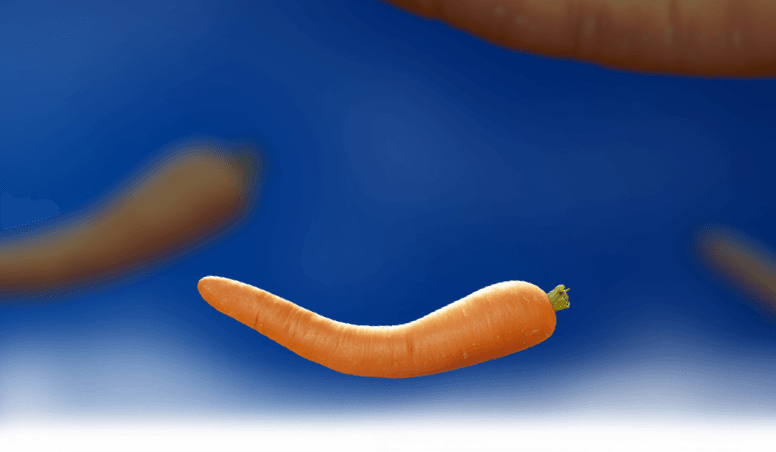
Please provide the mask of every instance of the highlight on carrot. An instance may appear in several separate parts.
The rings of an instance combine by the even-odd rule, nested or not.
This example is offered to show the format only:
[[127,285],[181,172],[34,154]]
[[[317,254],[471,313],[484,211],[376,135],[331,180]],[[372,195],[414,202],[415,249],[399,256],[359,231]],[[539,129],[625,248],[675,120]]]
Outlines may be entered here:
[[716,224],[710,224],[699,228],[693,238],[693,245],[698,256],[704,264],[718,275],[746,293],[753,307],[776,320],[776,256],[767,249],[765,245],[729,227]]
[[0,240],[0,297],[53,295],[65,290],[76,290],[85,286],[93,286],[152,267],[208,241],[247,215],[253,205],[259,176],[259,155],[252,145],[231,144],[213,139],[195,139],[173,146],[124,185],[93,206],[88,212],[65,219],[53,219],[44,226]]
[[776,2],[772,0],[662,0],[658,1],[608,0],[381,0],[398,8],[430,20],[437,20],[499,46],[536,55],[592,63],[606,68],[652,74],[742,78],[776,77]]
[[508,355],[532,347],[553,335],[556,324],[555,311],[569,308],[568,291],[562,284],[547,294],[530,282],[508,281],[486,287],[419,319],[406,324],[393,326],[359,326],[331,320],[258,288],[227,278],[209,276],[199,280],[198,289],[202,297],[218,311],[243,323],[302,357],[344,374],[368,377],[401,378],[431,375],[473,365]]

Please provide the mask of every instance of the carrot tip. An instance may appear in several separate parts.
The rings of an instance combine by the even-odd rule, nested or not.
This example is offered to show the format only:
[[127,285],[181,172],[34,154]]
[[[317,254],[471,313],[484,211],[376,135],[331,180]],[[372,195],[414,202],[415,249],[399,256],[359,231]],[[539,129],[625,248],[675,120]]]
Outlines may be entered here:
[[559,285],[548,294],[549,299],[552,304],[554,310],[557,311],[564,309],[570,308],[569,298],[567,292],[571,289],[566,289],[564,285]]

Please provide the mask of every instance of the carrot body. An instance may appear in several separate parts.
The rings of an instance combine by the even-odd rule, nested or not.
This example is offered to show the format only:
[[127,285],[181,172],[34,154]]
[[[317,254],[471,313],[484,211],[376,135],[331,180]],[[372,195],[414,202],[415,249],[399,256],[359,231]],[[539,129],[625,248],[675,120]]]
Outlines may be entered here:
[[639,72],[672,75],[733,77],[776,77],[776,1],[765,0],[382,0],[421,17],[440,21],[502,47],[540,55],[588,62],[609,68]]
[[358,326],[331,320],[258,288],[229,279],[209,276],[199,280],[198,289],[203,298],[217,310],[249,326],[299,355],[341,373],[368,377],[401,378],[429,375],[461,368],[508,355],[526,349],[547,339],[554,331],[556,323],[555,310],[569,305],[555,309],[547,294],[536,286],[526,282],[510,281],[489,286],[413,322],[395,326]]

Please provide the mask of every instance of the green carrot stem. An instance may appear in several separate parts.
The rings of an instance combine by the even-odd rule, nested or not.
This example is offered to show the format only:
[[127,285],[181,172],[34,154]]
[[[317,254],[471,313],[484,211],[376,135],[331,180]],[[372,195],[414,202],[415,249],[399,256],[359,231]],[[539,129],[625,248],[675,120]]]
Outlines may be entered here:
[[549,299],[555,311],[569,308],[570,305],[569,300],[567,293],[570,289],[566,289],[564,285],[559,285],[548,294]]

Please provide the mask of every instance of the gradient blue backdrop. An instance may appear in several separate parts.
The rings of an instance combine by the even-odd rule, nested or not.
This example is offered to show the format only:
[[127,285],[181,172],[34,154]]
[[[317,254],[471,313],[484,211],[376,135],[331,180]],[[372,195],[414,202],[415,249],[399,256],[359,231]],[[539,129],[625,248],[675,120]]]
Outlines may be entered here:
[[[170,416],[222,413],[295,418],[423,415],[446,416],[587,413],[776,415],[776,323],[748,305],[746,296],[701,266],[691,247],[692,234],[709,221],[727,225],[776,245],[772,179],[776,161],[776,81],[724,81],[635,75],[504,51],[437,23],[425,22],[373,0],[182,2],[4,1],[0,6],[0,208],[4,238],[13,235],[15,226],[88,209],[171,143],[196,135],[257,142],[268,166],[250,219],[211,245],[137,278],[56,298],[6,300],[0,307],[0,415]],[[437,376],[404,380],[367,379],[339,374],[306,360],[212,309],[198,294],[195,283],[205,275],[225,276],[258,286],[326,316],[349,323],[383,325],[409,322],[487,285],[504,280],[526,280],[548,290],[561,283],[571,288],[571,309],[559,312],[556,333],[542,344],[512,356]]]

